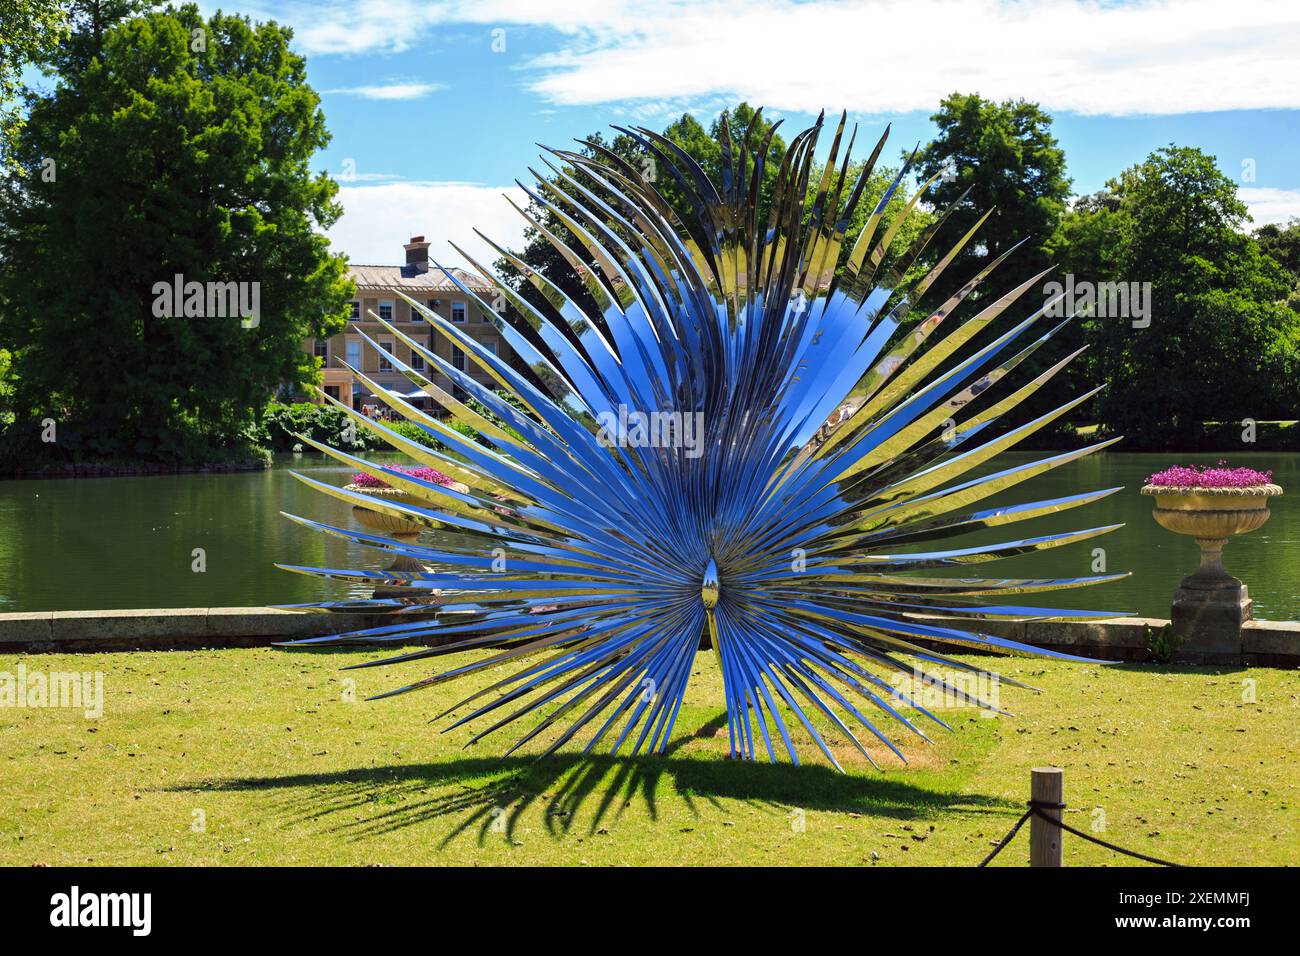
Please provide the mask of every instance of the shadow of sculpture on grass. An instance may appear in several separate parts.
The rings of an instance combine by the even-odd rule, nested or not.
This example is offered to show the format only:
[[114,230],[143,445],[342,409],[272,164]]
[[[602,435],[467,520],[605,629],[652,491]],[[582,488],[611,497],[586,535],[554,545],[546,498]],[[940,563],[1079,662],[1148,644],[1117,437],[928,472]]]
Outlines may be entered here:
[[626,759],[602,756],[560,755],[541,760],[531,757],[468,757],[434,763],[406,763],[359,769],[207,781],[171,789],[283,792],[277,807],[298,823],[327,824],[326,830],[362,839],[444,819],[455,822],[439,848],[475,832],[480,846],[491,837],[513,839],[527,815],[540,812],[543,828],[551,838],[608,832],[635,803],[652,819],[659,819],[662,801],[679,800],[693,817],[700,820],[710,807],[723,819],[739,805],[784,818],[794,810],[847,813],[900,820],[926,819],[949,813],[1005,815],[1015,808],[1010,800],[979,794],[961,793],[881,775],[841,774],[829,766],[762,763],[673,754],[682,744],[710,733],[726,719],[719,717],[661,756]]

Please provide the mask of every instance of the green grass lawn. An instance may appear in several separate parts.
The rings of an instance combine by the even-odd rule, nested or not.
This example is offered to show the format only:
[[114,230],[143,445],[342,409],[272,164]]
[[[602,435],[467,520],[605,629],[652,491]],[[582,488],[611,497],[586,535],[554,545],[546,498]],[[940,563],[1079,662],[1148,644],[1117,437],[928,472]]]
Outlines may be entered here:
[[[1300,672],[1275,670],[1076,665],[1019,658],[1000,661],[1002,673],[1042,689],[1041,695],[1003,685],[1000,704],[1017,716],[989,718],[969,709],[944,711],[956,732],[934,728],[934,744],[908,743],[906,768],[881,748],[876,771],[843,739],[830,738],[847,774],[829,767],[804,735],[804,765],[729,762],[716,665],[711,654],[700,654],[669,756],[631,761],[496,756],[523,731],[509,728],[465,750],[466,727],[442,735],[427,719],[477,687],[470,681],[367,704],[363,698],[422,673],[421,664],[340,673],[339,666],[380,656],[376,651],[291,652],[271,648],[93,655],[0,655],[0,671],[103,671],[106,707],[98,720],[67,709],[0,708],[0,864],[270,864],[315,865],[364,864],[756,864],[973,865],[1024,810],[1030,767],[1053,764],[1066,769],[1067,821],[1125,846],[1186,863],[1247,865],[1300,863]],[[1119,865],[1125,859],[1066,835],[1067,865]],[[994,865],[1023,864],[1027,858],[1027,829]],[[1244,681],[1254,681],[1254,703],[1246,702]]]

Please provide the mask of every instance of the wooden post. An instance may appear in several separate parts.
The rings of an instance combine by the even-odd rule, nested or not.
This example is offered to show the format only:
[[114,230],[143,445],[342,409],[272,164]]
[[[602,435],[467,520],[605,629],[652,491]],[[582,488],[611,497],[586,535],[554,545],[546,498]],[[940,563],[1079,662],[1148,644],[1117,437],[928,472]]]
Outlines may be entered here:
[[[1059,867],[1063,866],[1062,829],[1035,815],[1030,820],[1030,867]],[[1031,800],[1049,804],[1064,804],[1063,772],[1060,768],[1032,768],[1031,775]],[[1062,809],[1043,808],[1046,815],[1057,820],[1062,819]]]

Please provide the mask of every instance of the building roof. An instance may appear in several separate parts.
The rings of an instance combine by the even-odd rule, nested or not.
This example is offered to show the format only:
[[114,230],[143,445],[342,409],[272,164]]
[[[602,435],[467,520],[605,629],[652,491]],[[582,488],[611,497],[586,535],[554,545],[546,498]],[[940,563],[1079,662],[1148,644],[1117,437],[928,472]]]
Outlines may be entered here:
[[[399,289],[419,292],[436,291],[456,291],[456,285],[440,270],[433,266],[426,271],[419,271],[413,266],[352,264],[349,268],[349,275],[360,290],[384,290]],[[448,269],[467,288],[477,291],[491,291],[495,288],[479,275],[460,268]]]

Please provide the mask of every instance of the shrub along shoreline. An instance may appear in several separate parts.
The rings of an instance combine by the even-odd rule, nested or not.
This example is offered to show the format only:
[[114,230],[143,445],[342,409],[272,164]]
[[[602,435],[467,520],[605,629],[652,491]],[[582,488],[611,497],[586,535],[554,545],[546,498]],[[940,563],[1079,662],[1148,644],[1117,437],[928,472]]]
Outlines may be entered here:
[[[93,430],[57,425],[54,441],[45,442],[34,432],[11,427],[0,433],[0,479],[80,478],[258,471],[271,467],[273,453],[293,451],[300,444],[299,434],[353,454],[391,449],[385,441],[354,424],[343,411],[334,407],[304,402],[285,404],[276,402],[268,405],[258,421],[232,442],[206,445],[192,436],[179,436],[167,453],[133,459],[95,454],[93,442],[82,439]],[[413,422],[402,420],[383,423],[404,437],[432,448],[448,449]],[[479,414],[504,427],[505,423],[472,398],[468,405]],[[473,439],[479,435],[469,426],[449,422],[450,427]],[[307,446],[303,452],[318,454]]]

